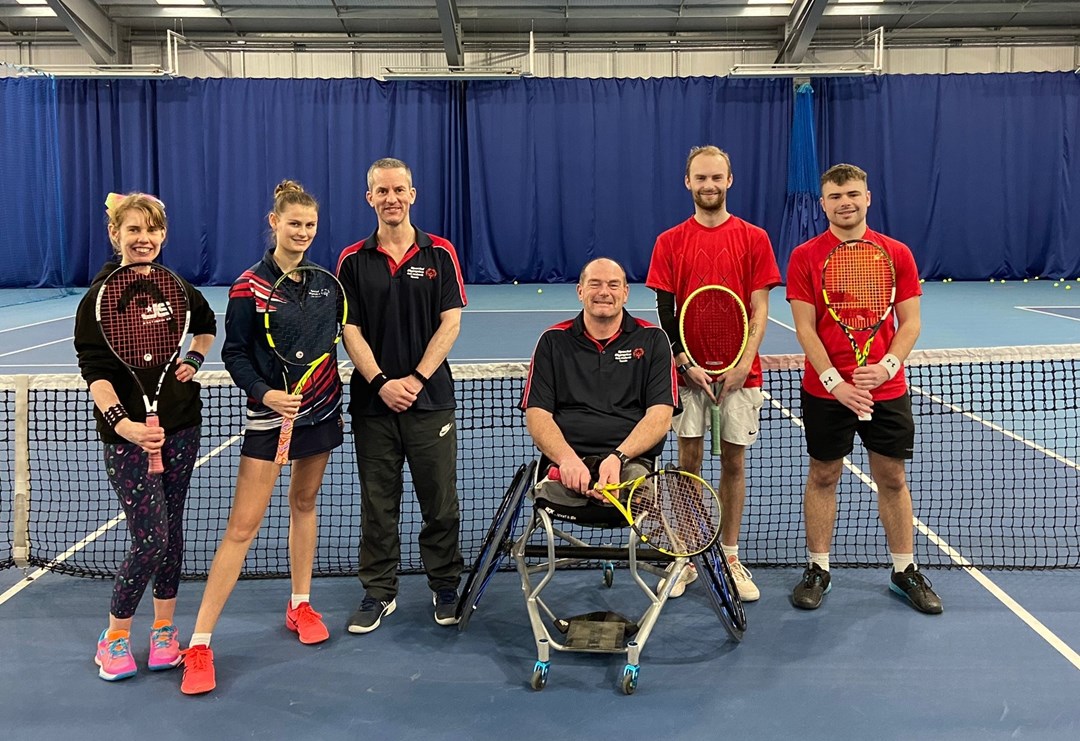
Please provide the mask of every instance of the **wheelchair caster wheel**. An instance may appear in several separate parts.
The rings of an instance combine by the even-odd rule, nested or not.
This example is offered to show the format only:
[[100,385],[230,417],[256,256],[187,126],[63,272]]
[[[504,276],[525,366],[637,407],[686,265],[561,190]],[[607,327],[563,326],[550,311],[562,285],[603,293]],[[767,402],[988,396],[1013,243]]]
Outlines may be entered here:
[[549,662],[545,662],[537,661],[530,681],[530,685],[532,689],[539,691],[546,686],[549,668]]
[[605,587],[610,588],[612,587],[614,578],[614,565],[610,562],[605,562],[603,565],[603,580]]
[[639,667],[635,665],[628,665],[624,669],[624,673],[621,682],[621,687],[624,694],[629,695],[633,694],[637,687],[639,671]]

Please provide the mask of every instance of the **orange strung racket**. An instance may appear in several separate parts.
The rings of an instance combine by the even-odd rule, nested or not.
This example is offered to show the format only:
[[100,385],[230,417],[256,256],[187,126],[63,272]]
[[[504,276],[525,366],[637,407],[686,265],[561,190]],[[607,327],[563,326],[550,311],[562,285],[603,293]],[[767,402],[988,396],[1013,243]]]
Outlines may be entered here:
[[[825,260],[822,276],[822,287],[826,308],[844,332],[854,351],[858,367],[865,366],[876,334],[892,312],[896,289],[895,265],[882,246],[862,239],[845,241],[836,246]],[[873,415],[860,416],[861,421],[869,421]],[[856,337],[856,333],[865,338],[861,344]]]
[[[286,388],[291,388],[292,395],[302,395],[305,386],[319,367],[333,358],[342,333],[347,314],[347,303],[340,282],[328,271],[316,265],[303,265],[284,274],[275,283],[271,291],[264,316],[267,341],[283,363]],[[294,421],[287,417],[282,423],[275,463],[283,465],[288,462]]]

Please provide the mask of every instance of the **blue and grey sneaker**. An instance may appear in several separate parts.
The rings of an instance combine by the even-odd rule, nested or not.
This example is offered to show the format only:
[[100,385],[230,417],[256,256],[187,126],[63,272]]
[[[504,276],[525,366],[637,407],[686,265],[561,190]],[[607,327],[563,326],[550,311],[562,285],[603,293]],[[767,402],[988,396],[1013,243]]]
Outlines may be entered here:
[[457,614],[458,595],[456,589],[450,588],[440,589],[433,593],[433,603],[435,607],[434,616],[437,624],[447,626],[452,625],[456,625],[459,621]]
[[831,579],[830,572],[821,568],[818,564],[813,563],[808,565],[804,571],[802,579],[795,587],[791,596],[792,604],[797,608],[810,610],[820,608],[824,595],[831,590]]
[[893,572],[891,576],[890,589],[908,600],[914,609],[927,614],[941,614],[943,610],[940,598],[933,590],[931,582],[912,563],[902,572]]

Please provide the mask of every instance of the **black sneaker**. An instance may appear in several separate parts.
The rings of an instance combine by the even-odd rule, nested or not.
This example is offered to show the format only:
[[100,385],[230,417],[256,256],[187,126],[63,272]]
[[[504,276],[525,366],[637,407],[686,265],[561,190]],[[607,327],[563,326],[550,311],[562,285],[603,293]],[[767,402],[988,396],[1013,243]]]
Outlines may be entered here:
[[810,610],[820,608],[824,595],[831,590],[831,579],[830,572],[821,568],[818,564],[809,564],[804,571],[802,579],[795,587],[791,596],[792,604],[797,608]]
[[348,632],[358,634],[368,633],[379,627],[382,618],[394,612],[396,608],[396,600],[378,600],[366,595],[360,605],[348,620],[347,627]]
[[929,614],[941,614],[943,610],[940,598],[932,589],[932,584],[912,563],[902,572],[892,572],[890,589],[898,594],[905,597],[916,610]]
[[434,615],[436,623],[447,626],[458,624],[459,620],[457,612],[458,595],[456,589],[450,588],[444,588],[433,593],[433,603],[435,607]]

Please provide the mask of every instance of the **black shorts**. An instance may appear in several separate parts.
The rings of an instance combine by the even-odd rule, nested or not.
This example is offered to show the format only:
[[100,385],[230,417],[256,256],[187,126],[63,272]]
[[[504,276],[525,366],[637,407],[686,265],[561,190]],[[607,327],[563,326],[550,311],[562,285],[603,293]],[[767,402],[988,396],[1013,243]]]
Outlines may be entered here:
[[[343,441],[343,418],[338,414],[330,419],[312,426],[294,427],[293,435],[290,445],[289,460],[297,460],[328,452],[340,446]],[[276,455],[280,431],[280,427],[271,430],[257,431],[246,431],[240,455],[259,460],[273,461]]]
[[850,454],[854,448],[854,439],[856,432],[867,449],[877,454],[896,459],[909,459],[913,458],[915,429],[909,393],[892,400],[874,402],[872,420],[864,422],[859,420],[856,414],[835,399],[825,399],[811,395],[803,389],[801,393],[802,415],[808,454],[816,460],[829,461],[840,459]]

